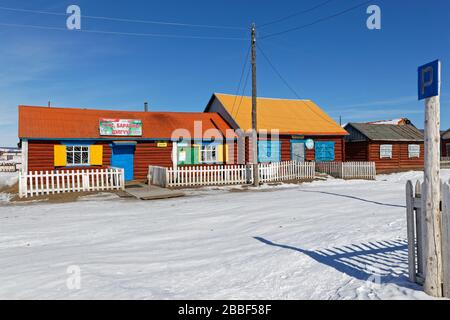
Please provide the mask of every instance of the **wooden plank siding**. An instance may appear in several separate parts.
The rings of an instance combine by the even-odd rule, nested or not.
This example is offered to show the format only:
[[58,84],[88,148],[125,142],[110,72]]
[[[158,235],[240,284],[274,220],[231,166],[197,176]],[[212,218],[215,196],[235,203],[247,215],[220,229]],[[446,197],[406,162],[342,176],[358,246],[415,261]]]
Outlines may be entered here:
[[[87,169],[97,169],[110,167],[112,151],[110,145],[112,141],[100,141],[93,144],[103,144],[103,166],[63,167],[54,167],[54,145],[59,145],[61,141],[29,141],[28,150],[28,170],[31,171],[74,170]],[[172,167],[172,142],[168,142],[167,147],[161,148],[157,146],[157,141],[138,141],[136,147],[134,157],[134,178],[137,180],[146,180],[148,173],[149,165],[165,167]],[[234,142],[234,159],[237,159],[237,144]],[[236,163],[236,161],[229,163]]]
[[443,139],[442,142],[441,147],[442,145],[441,153],[441,157],[450,157],[450,153],[447,153],[447,144],[450,144],[450,139]]
[[[343,137],[329,136],[305,136],[304,140],[311,139],[315,142],[335,142],[335,161],[340,162],[345,160],[345,146]],[[281,161],[291,161],[291,140],[297,140],[292,138],[292,135],[280,135],[279,140],[280,140],[281,154]],[[246,163],[250,163],[250,155],[251,141],[247,137],[246,144],[246,150],[245,155]],[[310,150],[306,149],[306,161],[315,161],[315,149]]]
[[[390,142],[386,142],[384,143],[369,143],[369,157],[368,161],[374,161],[378,172],[388,172],[418,169],[422,170],[424,165],[424,143],[418,143],[398,142],[394,143]],[[392,144],[392,159],[380,159],[380,144]],[[420,144],[420,158],[408,158],[408,144]]]
[[[376,166],[377,172],[391,172],[418,169],[422,171],[424,164],[424,143],[410,142],[394,142],[390,141],[382,142],[364,142],[346,142],[346,161],[368,161],[375,162]],[[380,159],[380,146],[383,144],[392,145],[392,159]],[[409,144],[420,144],[420,158],[409,158],[408,149]]]
[[346,161],[368,161],[369,157],[368,156],[369,145],[367,141],[362,141],[358,142],[347,142],[345,145],[345,157]]
[[172,167],[172,142],[168,142],[167,147],[163,148],[157,148],[157,142],[138,142],[136,146],[134,160],[134,175],[135,179],[140,180],[145,180],[148,174],[149,166],[150,165],[166,167]]
[[99,142],[94,144],[103,144],[103,165],[101,166],[74,167],[64,167],[62,168],[54,166],[54,145],[58,145],[62,144],[58,141],[37,141],[31,140],[28,144],[28,171],[50,171],[58,169],[59,170],[66,170],[89,169],[95,169],[106,168],[110,165],[111,153],[111,149],[108,142]]

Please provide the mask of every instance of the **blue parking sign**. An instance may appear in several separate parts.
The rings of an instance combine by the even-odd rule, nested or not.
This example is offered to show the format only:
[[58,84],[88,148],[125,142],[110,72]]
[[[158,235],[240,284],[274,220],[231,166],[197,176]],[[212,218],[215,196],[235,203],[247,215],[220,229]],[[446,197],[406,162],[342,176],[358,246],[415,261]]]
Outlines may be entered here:
[[418,96],[419,100],[421,100],[432,97],[440,95],[440,81],[441,63],[438,59],[434,61],[424,65],[418,68]]

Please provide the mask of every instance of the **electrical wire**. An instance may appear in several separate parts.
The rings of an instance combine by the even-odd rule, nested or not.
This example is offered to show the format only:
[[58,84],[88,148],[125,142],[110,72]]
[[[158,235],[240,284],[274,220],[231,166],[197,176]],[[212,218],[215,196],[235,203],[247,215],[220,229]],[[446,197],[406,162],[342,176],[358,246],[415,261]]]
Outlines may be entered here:
[[246,78],[242,92],[236,114],[234,117],[233,114],[231,115],[234,119],[239,113],[239,110],[241,106],[245,93],[245,89],[246,89],[250,73],[251,73],[251,67],[250,65]]
[[79,32],[92,33],[97,34],[116,35],[129,36],[148,37],[167,38],[190,39],[216,40],[244,40],[248,41],[248,38],[223,37],[207,36],[195,36],[175,34],[144,33],[124,32],[107,31],[87,29],[79,29],[70,30],[66,28],[32,25],[20,24],[4,23],[0,22],[0,26],[15,27],[31,28],[35,29],[52,30],[64,31]]
[[272,21],[270,22],[265,23],[261,25],[259,25],[259,28],[263,28],[270,25],[279,23],[283,21],[287,20],[300,15],[313,11],[317,9],[326,5],[335,0],[328,0],[324,2],[323,2],[308,9],[303,10],[286,16]]
[[232,115],[234,112],[235,106],[239,92],[241,87],[242,81],[243,80],[246,68],[248,62],[251,49],[251,46],[249,46],[245,59],[244,64],[242,69],[240,78],[237,90],[236,91],[235,97],[231,113]]
[[[166,21],[142,20],[136,19],[120,18],[99,16],[83,15],[82,14],[82,18],[102,20],[112,21],[133,23],[150,24],[164,25],[185,27],[202,28],[226,29],[239,30],[247,30],[248,28],[234,26],[212,25],[195,24],[187,23],[170,22]],[[52,12],[36,10],[16,8],[6,7],[0,6],[0,10],[4,10],[9,11],[30,13],[51,15],[62,16],[67,16],[67,13]]]
[[258,43],[257,46],[259,50],[272,69],[286,86],[295,96],[296,98],[306,106],[314,113],[321,118],[329,123],[336,124],[334,121],[324,117],[324,116],[320,114],[304,101],[297,92],[288,82],[281,74],[270,60],[268,56],[266,55],[264,51]]
[[299,26],[282,31],[269,34],[262,37],[259,39],[266,39],[272,37],[277,36],[294,31],[300,30],[314,25],[334,18],[343,15],[347,13],[363,6],[374,1],[370,0],[359,4],[346,9],[335,14],[330,15],[316,20],[310,23]]

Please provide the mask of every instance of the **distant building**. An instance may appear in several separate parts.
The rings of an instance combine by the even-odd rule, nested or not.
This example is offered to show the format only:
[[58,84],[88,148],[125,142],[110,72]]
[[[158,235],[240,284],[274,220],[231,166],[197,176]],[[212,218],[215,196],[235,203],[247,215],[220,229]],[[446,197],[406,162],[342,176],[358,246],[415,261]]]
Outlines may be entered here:
[[397,118],[399,119],[387,120],[383,120],[372,122],[368,122],[368,124],[384,124],[401,125],[412,125],[411,121],[409,119],[405,118]]
[[424,142],[423,133],[411,124],[384,124],[362,123],[349,123],[344,127],[350,134],[346,139],[346,161],[370,161],[376,163],[377,172],[390,172],[417,169],[423,169],[424,161]]
[[22,159],[21,154],[21,150],[16,148],[0,148],[0,162],[17,163],[21,163]]
[[443,132],[441,136],[442,142],[442,156],[445,157],[450,157],[450,129],[445,132]]

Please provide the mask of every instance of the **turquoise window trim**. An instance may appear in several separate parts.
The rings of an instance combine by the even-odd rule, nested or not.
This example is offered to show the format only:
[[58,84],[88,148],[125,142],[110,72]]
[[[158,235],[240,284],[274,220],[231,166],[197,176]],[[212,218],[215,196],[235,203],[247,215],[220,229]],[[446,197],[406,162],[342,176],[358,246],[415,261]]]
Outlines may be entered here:
[[78,140],[80,141],[75,140],[73,141],[63,141],[59,142],[63,145],[68,146],[90,146],[94,144],[95,144],[96,141],[88,141]]

